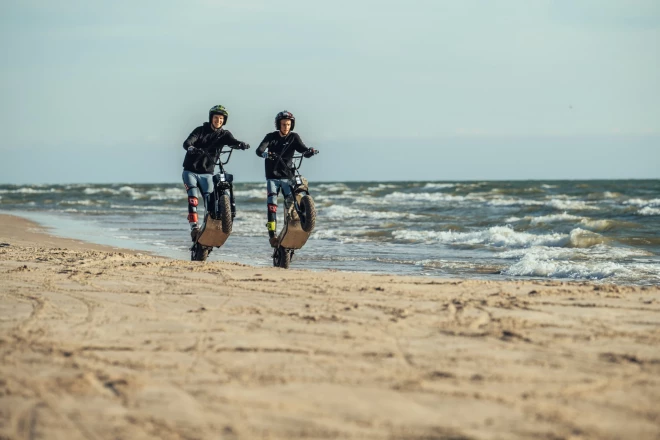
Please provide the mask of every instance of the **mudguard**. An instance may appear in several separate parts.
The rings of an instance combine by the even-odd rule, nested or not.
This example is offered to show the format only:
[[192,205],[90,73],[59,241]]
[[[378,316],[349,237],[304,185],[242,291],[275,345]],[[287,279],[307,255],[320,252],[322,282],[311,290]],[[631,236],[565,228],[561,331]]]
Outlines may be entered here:
[[[302,229],[300,219],[293,206],[290,206],[287,210],[287,216],[285,224],[278,237],[279,245],[287,249],[299,249],[304,246],[310,235],[310,233],[306,232]],[[299,203],[302,196],[301,194],[296,194],[296,197]]]
[[210,247],[219,247],[223,245],[229,236],[230,235],[223,231],[222,225],[222,221],[214,219],[208,214],[206,214],[206,218],[202,229],[198,237],[197,242],[203,246]]

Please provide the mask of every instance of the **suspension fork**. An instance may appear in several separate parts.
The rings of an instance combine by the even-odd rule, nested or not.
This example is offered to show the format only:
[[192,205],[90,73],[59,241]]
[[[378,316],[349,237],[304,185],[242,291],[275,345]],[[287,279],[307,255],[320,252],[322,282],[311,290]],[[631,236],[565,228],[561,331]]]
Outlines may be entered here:
[[233,187],[233,183],[230,183],[229,189],[230,197],[230,204],[231,208],[232,218],[235,217],[236,213],[236,209],[234,195]]

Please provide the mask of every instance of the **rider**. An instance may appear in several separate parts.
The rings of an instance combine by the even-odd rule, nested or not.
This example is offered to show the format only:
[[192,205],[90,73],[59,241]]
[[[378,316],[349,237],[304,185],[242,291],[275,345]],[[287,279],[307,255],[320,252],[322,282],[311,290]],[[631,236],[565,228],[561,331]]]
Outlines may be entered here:
[[212,177],[215,166],[223,146],[229,146],[236,149],[246,150],[250,148],[249,144],[241,142],[234,138],[231,132],[222,128],[228,120],[228,111],[221,105],[216,105],[209,110],[209,121],[194,129],[183,143],[183,147],[187,152],[183,164],[183,182],[188,195],[188,221],[190,225],[192,238],[194,242],[199,231],[197,208],[199,197],[199,188],[201,188],[205,209],[210,195],[213,191],[213,182]]
[[317,150],[306,147],[298,134],[293,132],[295,125],[295,118],[292,113],[285,110],[278,113],[275,118],[275,126],[277,130],[266,135],[256,151],[257,155],[266,159],[265,166],[265,173],[267,181],[267,227],[271,246],[277,247],[277,238],[275,237],[276,225],[277,200],[280,189],[286,201],[290,201],[292,197],[289,179],[291,174],[292,158],[296,151],[308,158],[319,152]]

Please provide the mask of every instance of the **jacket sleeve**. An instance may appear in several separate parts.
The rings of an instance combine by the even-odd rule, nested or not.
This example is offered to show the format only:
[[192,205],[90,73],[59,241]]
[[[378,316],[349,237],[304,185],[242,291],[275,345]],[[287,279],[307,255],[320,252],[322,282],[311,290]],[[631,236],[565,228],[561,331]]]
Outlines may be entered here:
[[256,150],[256,155],[260,157],[262,157],[262,156],[269,144],[270,138],[269,140],[269,135],[266,135]]
[[201,131],[199,127],[192,131],[188,137],[183,143],[183,149],[186,150],[190,147],[195,145],[195,144],[199,138],[200,133]]
[[230,131],[225,131],[225,133],[223,137],[222,136],[222,141],[223,145],[225,145],[229,146],[233,148],[237,147],[241,142],[236,139]]
[[308,151],[310,149],[309,148],[305,146],[300,137],[297,133],[295,133],[296,139],[296,141],[295,150],[300,153],[304,153]]

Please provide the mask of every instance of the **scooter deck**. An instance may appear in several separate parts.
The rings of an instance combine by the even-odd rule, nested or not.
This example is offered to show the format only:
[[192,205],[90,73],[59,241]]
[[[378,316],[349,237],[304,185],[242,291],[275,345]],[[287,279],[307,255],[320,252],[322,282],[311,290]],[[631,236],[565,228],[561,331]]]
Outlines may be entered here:
[[227,239],[229,235],[222,230],[222,221],[213,219],[209,216],[207,216],[204,226],[198,238],[197,242],[203,246],[210,247],[219,247],[223,245]]

